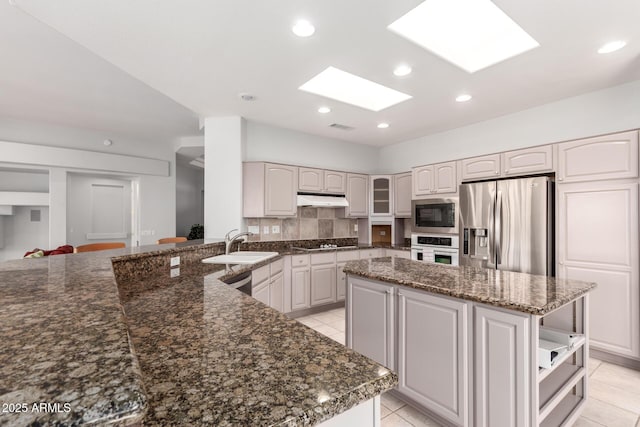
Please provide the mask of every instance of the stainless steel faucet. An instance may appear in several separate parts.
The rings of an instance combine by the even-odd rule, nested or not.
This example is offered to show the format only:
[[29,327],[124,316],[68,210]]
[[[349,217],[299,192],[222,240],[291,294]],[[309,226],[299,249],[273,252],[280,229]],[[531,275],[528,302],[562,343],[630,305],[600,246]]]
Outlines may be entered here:
[[226,251],[225,253],[228,254],[230,253],[231,245],[237,240],[245,236],[250,236],[254,234],[255,233],[247,232],[241,232],[231,237],[230,236],[233,232],[238,231],[238,229],[234,229],[230,231],[225,235]]

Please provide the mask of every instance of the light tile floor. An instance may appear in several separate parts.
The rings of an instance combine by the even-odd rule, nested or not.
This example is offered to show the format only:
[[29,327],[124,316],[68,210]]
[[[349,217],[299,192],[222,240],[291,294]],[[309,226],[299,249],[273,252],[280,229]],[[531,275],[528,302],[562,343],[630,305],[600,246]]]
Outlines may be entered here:
[[[640,371],[636,371],[591,358],[589,364],[589,400],[581,417],[573,426],[578,427],[599,427],[603,426],[640,427]],[[382,427],[434,427],[440,425],[411,406],[388,394],[384,394],[381,399],[381,407]],[[299,318],[297,320],[340,343],[345,345],[345,308],[339,308]]]

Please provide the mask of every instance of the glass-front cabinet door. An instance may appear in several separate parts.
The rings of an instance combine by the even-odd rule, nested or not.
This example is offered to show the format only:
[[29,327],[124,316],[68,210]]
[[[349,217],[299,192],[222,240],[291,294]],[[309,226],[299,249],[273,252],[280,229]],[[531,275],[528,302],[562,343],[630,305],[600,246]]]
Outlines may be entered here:
[[372,183],[371,188],[372,193],[371,198],[372,204],[371,215],[392,215],[393,210],[392,201],[392,190],[391,186],[392,180],[391,176],[386,175],[384,176],[371,176]]

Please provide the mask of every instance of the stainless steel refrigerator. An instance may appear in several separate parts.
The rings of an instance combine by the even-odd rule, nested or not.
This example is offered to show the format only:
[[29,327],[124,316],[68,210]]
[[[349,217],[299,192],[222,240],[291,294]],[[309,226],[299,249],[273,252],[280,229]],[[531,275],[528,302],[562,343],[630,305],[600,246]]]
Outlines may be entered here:
[[527,178],[460,184],[459,201],[460,265],[473,266],[542,275],[554,276],[554,192],[553,181],[548,177],[533,177]]

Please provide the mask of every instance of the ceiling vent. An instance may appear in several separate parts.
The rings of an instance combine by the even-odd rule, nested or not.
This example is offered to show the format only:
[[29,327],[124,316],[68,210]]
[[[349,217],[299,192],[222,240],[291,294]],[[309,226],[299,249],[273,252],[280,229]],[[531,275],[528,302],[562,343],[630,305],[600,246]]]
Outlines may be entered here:
[[328,126],[333,128],[347,131],[354,130],[354,128],[349,126],[337,123],[333,123]]

